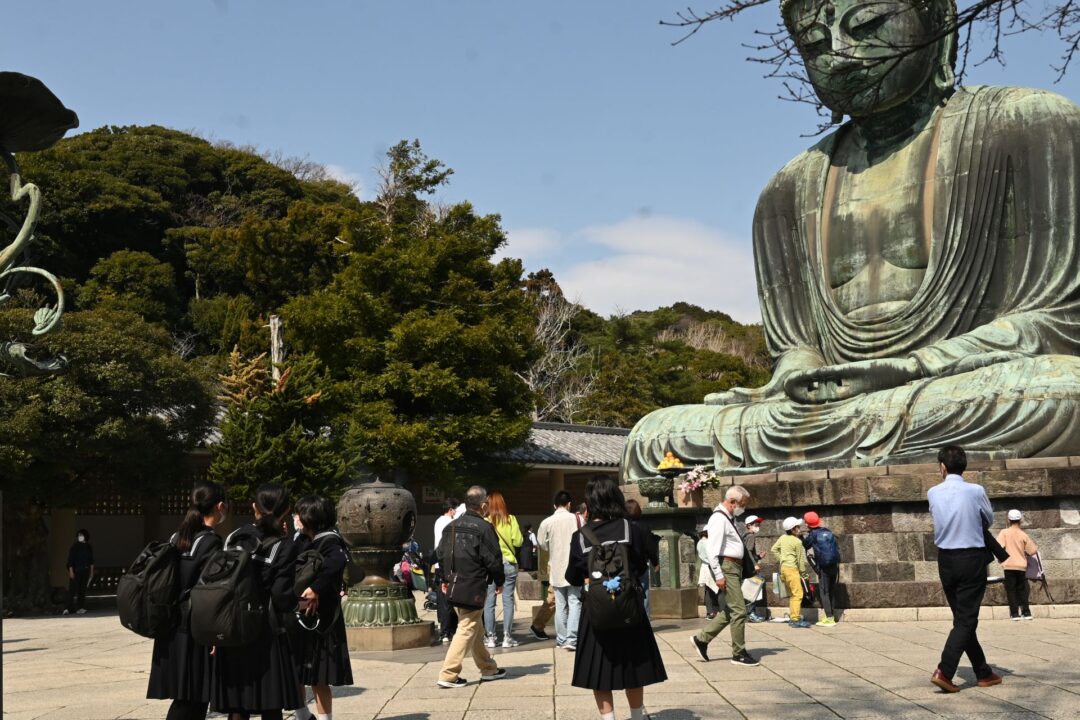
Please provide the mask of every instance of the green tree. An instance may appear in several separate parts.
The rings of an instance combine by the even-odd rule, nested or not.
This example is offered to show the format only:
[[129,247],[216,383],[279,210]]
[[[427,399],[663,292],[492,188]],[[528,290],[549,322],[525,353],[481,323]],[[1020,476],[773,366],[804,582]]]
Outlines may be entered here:
[[78,306],[87,309],[96,308],[132,312],[151,322],[174,324],[180,314],[173,268],[147,252],[120,250],[96,263],[90,270],[90,279],[78,289]]
[[235,500],[250,500],[259,484],[277,481],[288,486],[295,497],[315,493],[335,497],[340,493],[346,465],[339,435],[331,426],[327,411],[330,406],[324,390],[328,383],[314,358],[306,356],[295,359],[277,381],[273,381],[264,354],[246,362],[235,349],[229,360],[229,370],[221,377],[223,392],[221,399],[227,409],[209,473],[211,478],[228,486],[230,494]]
[[[0,382],[0,487],[3,497],[8,594],[20,595],[22,604],[42,604],[47,590],[47,561],[39,556],[45,546],[41,513],[48,505],[71,506],[102,495],[117,494],[135,502],[150,497],[181,479],[183,454],[207,433],[212,420],[212,397],[195,367],[174,354],[171,336],[162,328],[148,323],[133,313],[105,308],[66,314],[64,331],[43,337],[36,349],[42,356],[64,355],[71,361],[63,375]],[[0,336],[11,337],[29,326],[27,310],[0,311]]]

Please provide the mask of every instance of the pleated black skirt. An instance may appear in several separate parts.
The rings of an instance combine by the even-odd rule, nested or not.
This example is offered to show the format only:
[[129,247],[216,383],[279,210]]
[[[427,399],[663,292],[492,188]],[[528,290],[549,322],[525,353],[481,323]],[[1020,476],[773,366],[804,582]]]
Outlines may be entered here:
[[300,689],[301,679],[290,640],[284,630],[268,630],[265,640],[240,648],[218,648],[214,657],[211,702],[211,708],[219,713],[237,712],[254,713],[270,710],[287,710],[299,708],[304,704]]
[[330,628],[324,633],[302,631],[306,634],[302,655],[301,674],[305,685],[352,686],[353,682],[344,619],[340,612],[336,612]]
[[204,703],[210,701],[212,674],[212,661],[209,648],[197,644],[186,631],[179,630],[172,635],[154,640],[147,694],[147,699],[173,699]]
[[572,682],[573,686],[586,689],[608,691],[637,688],[662,682],[667,679],[666,671],[650,624],[647,620],[635,628],[615,631],[599,631],[592,627],[587,610],[583,605],[579,625]]

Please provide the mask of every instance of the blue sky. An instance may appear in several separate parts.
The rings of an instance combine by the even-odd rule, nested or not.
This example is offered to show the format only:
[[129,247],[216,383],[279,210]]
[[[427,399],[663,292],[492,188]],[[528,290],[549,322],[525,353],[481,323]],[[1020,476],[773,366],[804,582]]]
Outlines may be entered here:
[[[552,268],[568,293],[600,313],[646,309],[684,299],[750,321],[758,316],[750,253],[750,223],[757,194],[772,174],[807,145],[817,123],[812,108],[779,101],[780,87],[746,59],[754,28],[771,28],[778,10],[768,6],[735,23],[714,24],[675,48],[678,31],[657,25],[687,4],[686,0],[588,0],[529,3],[502,0],[257,2],[253,0],[106,0],[95,2],[37,0],[7,7],[10,31],[0,49],[0,67],[39,76],[80,116],[83,130],[106,125],[159,124],[315,160],[360,186],[360,196],[369,198],[376,182],[373,170],[388,147],[403,138],[419,138],[427,152],[456,170],[442,201],[470,200],[483,212],[500,213],[511,240],[505,252],[525,259],[527,269]],[[967,83],[1045,86],[1080,102],[1080,68],[1054,86],[1056,46],[1045,38],[1021,37],[1006,41],[1008,66],[986,65],[970,70]]]

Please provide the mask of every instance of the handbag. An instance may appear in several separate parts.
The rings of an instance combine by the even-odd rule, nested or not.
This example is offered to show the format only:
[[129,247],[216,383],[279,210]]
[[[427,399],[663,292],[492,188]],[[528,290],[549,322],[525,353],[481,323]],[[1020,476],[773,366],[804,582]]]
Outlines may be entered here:
[[744,600],[751,603],[758,601],[763,595],[765,581],[764,578],[755,575],[744,580],[741,587]]
[[450,525],[452,535],[451,542],[450,566],[447,581],[448,586],[446,596],[451,605],[475,609],[484,608],[487,593],[487,578],[474,575],[462,577],[457,573],[455,560],[457,547],[456,540],[456,522]]
[[1040,555],[1037,551],[1036,553],[1027,557],[1027,566],[1025,574],[1028,580],[1041,580],[1045,578],[1045,572],[1042,564]]

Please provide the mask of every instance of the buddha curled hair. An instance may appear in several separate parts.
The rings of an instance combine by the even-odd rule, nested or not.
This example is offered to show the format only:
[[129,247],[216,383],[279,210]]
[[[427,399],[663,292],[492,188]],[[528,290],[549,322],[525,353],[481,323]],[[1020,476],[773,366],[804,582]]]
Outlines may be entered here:
[[[934,85],[943,96],[947,97],[954,91],[956,82],[955,69],[958,51],[957,34],[957,7],[956,0],[899,0],[910,4],[928,17],[930,27],[940,32],[951,27],[951,32],[945,33],[938,42],[937,61],[933,76]],[[823,2],[827,0],[780,0],[780,10],[783,21],[791,37],[797,40],[797,31],[791,11],[801,2]]]

